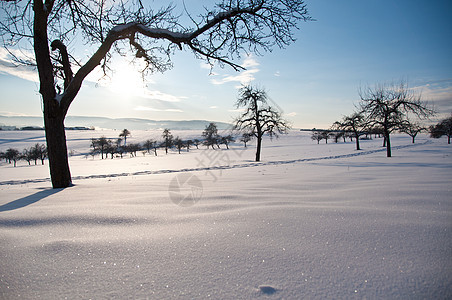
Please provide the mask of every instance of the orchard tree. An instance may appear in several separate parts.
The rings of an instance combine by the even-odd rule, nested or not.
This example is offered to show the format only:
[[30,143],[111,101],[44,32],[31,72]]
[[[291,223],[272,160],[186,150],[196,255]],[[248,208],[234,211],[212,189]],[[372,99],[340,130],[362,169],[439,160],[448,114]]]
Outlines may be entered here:
[[229,144],[233,142],[235,142],[235,138],[232,135],[228,135],[220,138],[220,142],[221,144],[225,144],[227,149],[229,149]]
[[[172,4],[154,11],[148,7],[153,3],[140,0],[109,1],[87,0],[18,0],[0,2],[0,33],[4,46],[16,64],[37,66],[43,109],[51,179],[54,188],[69,187],[72,183],[68,160],[64,121],[70,106],[77,95],[86,77],[97,68],[101,68],[105,74],[111,68],[112,52],[116,51],[123,56],[127,47],[135,52],[135,59],[145,61],[143,73],[159,71],[163,72],[171,67],[171,56],[177,51],[191,51],[195,57],[205,60],[211,65],[218,62],[221,66],[228,65],[237,71],[245,68],[233,62],[242,53],[269,51],[275,46],[284,47],[294,41],[294,34],[299,22],[310,20],[304,0],[218,0],[213,9],[205,9],[204,13],[196,17],[191,15],[187,17],[175,12]],[[79,45],[95,50],[86,60],[78,59],[74,48]],[[192,24],[184,24],[185,20]],[[77,39],[83,39],[83,44]]]
[[412,122],[408,120],[406,121],[400,129],[400,131],[409,135],[412,139],[412,143],[415,143],[415,139],[418,134],[422,132],[427,131],[427,128],[423,126],[417,122]]
[[368,123],[367,122],[364,115],[360,113],[355,112],[348,116],[344,116],[341,121],[335,122],[334,127],[345,132],[350,132],[356,140],[356,150],[360,150],[359,137],[366,133]]
[[261,155],[262,138],[266,134],[277,137],[280,134],[286,133],[290,127],[287,121],[283,119],[280,112],[269,104],[267,94],[263,89],[257,88],[248,85],[242,87],[239,91],[239,96],[236,104],[236,108],[244,108],[244,112],[235,120],[234,129],[238,131],[244,131],[252,134],[257,140],[257,144],[255,161],[260,161]]
[[452,134],[452,113],[451,116],[448,118],[442,120],[437,124],[434,126],[430,127],[430,133],[431,137],[435,138],[439,138],[445,134],[448,138],[448,144],[450,144],[450,142]]
[[421,96],[408,88],[407,83],[402,81],[398,84],[381,84],[374,87],[369,87],[360,90],[361,108],[371,126],[381,126],[383,129],[383,134],[386,143],[387,157],[392,157],[391,151],[390,134],[395,131],[403,128],[407,123],[409,114],[414,115],[420,119],[424,119],[434,114],[434,111],[428,107],[427,103],[421,101]]
[[17,161],[21,158],[21,154],[20,153],[17,149],[12,148],[8,148],[10,149],[7,149],[5,156],[9,163],[14,162],[14,167],[16,167],[16,165]]
[[178,150],[179,155],[181,153],[181,149],[185,147],[186,146],[183,140],[178,137],[177,136],[174,140],[174,144]]
[[321,143],[320,142],[324,137],[323,132],[322,134],[322,130],[313,130],[312,132],[311,139],[317,141],[317,144]]
[[217,127],[215,123],[210,123],[205,129],[202,134],[202,135],[204,138],[204,143],[208,149],[210,145],[214,150],[214,145],[218,145],[220,137],[219,136]]
[[165,149],[165,153],[168,154],[168,149],[172,147],[174,143],[173,142],[173,136],[170,131],[169,129],[164,129],[162,136],[164,140],[163,139],[162,145]]
[[244,147],[247,148],[247,143],[251,140],[252,136],[252,134],[250,133],[244,132],[246,133],[243,133],[240,139],[240,141],[244,143]]
[[131,132],[129,130],[125,129],[123,129],[121,133],[119,135],[120,138],[124,138],[124,146],[126,146],[126,143],[127,137],[131,135]]

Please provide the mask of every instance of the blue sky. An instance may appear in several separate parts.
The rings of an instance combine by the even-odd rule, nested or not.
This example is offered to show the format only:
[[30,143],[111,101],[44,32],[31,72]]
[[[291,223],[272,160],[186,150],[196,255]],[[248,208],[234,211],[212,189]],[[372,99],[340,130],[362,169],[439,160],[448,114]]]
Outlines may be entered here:
[[[285,49],[277,49],[262,56],[243,56],[238,62],[246,66],[247,70],[238,73],[228,67],[209,69],[203,61],[195,59],[191,53],[178,52],[173,57],[174,68],[164,73],[149,75],[144,83],[138,71],[120,58],[114,59],[113,66],[117,72],[110,81],[98,81],[94,73],[86,82],[69,110],[69,115],[116,117],[132,117],[161,120],[165,119],[176,120],[201,119],[229,122],[237,115],[234,105],[237,95],[237,89],[241,83],[250,83],[266,89],[271,99],[276,102],[296,128],[328,127],[335,121],[352,112],[359,99],[358,91],[359,87],[394,81],[407,80],[410,87],[422,93],[423,99],[432,101],[442,117],[449,115],[452,111],[452,2],[444,0],[427,1],[409,0],[343,0],[306,0],[307,8],[315,21],[300,24],[300,30],[296,34],[297,41]],[[0,54],[0,115],[41,115],[41,102],[35,77],[29,70],[8,67],[8,58],[2,48]],[[209,6],[212,1],[186,1],[187,8],[195,14],[201,5]],[[148,1],[154,6],[161,1]]]

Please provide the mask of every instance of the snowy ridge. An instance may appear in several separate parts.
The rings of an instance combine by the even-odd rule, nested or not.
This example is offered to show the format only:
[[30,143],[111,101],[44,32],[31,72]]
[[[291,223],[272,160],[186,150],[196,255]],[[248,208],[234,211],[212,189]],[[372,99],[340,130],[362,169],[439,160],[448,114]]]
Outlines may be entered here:
[[[239,168],[245,168],[275,165],[291,164],[316,161],[340,159],[366,155],[386,151],[386,148],[381,148],[379,149],[369,150],[346,154],[321,157],[290,160],[285,160],[242,163],[227,165],[191,168],[175,169],[165,169],[154,171],[142,171],[94,175],[78,176],[73,176],[73,181],[92,179],[96,179],[111,178],[132,176],[149,175],[173,173],[192,172],[223,170]],[[16,185],[32,183],[50,182],[50,178],[41,178],[37,179],[19,180],[0,181],[0,185]],[[427,140],[422,142],[414,144],[401,145],[392,147],[393,150],[397,150],[401,149],[414,147],[422,145],[432,144],[432,141]]]

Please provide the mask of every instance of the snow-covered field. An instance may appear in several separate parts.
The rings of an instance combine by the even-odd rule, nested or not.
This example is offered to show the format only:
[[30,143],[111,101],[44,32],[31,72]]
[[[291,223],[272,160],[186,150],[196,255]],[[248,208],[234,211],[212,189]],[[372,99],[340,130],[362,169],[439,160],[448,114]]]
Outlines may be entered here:
[[[238,142],[228,150],[193,150],[180,154],[159,152],[157,157],[151,155],[103,160],[82,155],[88,152],[91,137],[117,137],[120,132],[110,131],[67,132],[74,187],[56,190],[50,189],[47,166],[30,166],[20,161],[17,168],[3,162],[0,166],[0,298],[13,299],[252,299],[452,299],[452,148],[445,139],[435,140],[422,136],[412,145],[409,136],[397,135],[393,137],[393,158],[386,158],[381,138],[362,142],[363,151],[355,151],[353,142],[320,144],[310,140],[309,133],[293,131],[277,140],[264,140],[262,163],[253,162],[254,144],[246,150]],[[21,150],[38,142],[43,143],[43,132],[0,132],[0,152],[12,147]],[[160,139],[161,132],[133,132],[128,142],[141,142],[148,138]],[[172,132],[183,137],[199,137],[201,132]]]

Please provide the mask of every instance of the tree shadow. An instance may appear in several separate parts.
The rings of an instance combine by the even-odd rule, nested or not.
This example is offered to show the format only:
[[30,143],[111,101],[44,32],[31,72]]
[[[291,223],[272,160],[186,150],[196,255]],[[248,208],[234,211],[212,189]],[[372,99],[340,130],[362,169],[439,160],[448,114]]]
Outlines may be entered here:
[[57,193],[63,190],[62,188],[60,189],[46,189],[24,197],[5,204],[0,206],[0,212],[9,211],[22,208],[37,202],[47,197]]

